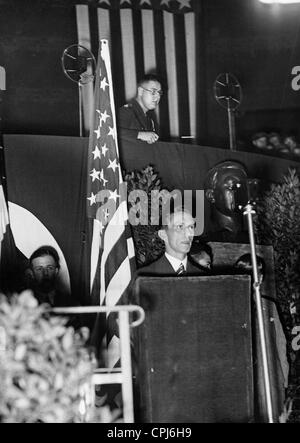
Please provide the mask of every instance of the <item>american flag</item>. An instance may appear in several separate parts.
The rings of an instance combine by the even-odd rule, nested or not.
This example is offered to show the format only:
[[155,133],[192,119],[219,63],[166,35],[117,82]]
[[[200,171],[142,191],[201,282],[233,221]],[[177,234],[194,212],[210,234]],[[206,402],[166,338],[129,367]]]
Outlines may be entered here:
[[[122,180],[118,149],[115,111],[113,95],[113,89],[108,40],[102,39],[99,47],[95,86],[93,127],[90,132],[88,158],[87,213],[89,218],[93,218],[93,231],[91,247],[91,262],[90,287],[93,300],[98,300],[101,305],[112,306],[123,302],[130,282],[134,266],[134,249],[128,219],[126,189]],[[107,339],[109,362],[109,366],[115,366],[119,358],[119,341],[118,336],[107,331]]]
[[[156,72],[162,79],[167,92],[156,111],[160,129],[160,138],[167,140],[171,138],[177,139],[181,137],[196,137],[201,131],[202,119],[197,118],[197,114],[201,115],[201,106],[196,99],[202,86],[196,71],[202,72],[201,60],[198,55],[201,42],[200,33],[203,28],[201,21],[201,0],[89,0],[77,2],[76,11],[78,42],[96,54],[99,39],[105,38],[110,42],[112,70],[115,88],[119,92],[115,98],[117,107],[121,106],[135,96],[137,82],[145,73]],[[82,88],[83,96],[83,112],[85,119],[85,128],[88,129],[91,101],[91,85],[86,85]]]

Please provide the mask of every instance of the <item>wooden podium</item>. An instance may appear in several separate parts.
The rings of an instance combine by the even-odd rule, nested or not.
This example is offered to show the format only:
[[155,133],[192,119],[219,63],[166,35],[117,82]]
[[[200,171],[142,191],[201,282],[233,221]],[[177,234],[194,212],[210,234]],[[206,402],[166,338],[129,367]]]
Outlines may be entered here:
[[137,362],[136,385],[136,422],[176,423],[249,422],[253,421],[253,395],[250,294],[250,276],[228,276],[190,277],[156,277],[142,276],[137,278],[134,289],[136,303],[144,308],[146,315],[144,323],[138,328],[134,346]]

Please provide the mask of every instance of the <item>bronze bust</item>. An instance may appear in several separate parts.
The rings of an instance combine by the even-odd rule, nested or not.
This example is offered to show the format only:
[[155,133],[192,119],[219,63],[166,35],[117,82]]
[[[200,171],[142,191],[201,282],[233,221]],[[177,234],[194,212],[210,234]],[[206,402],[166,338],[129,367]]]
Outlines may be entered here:
[[237,161],[230,160],[219,163],[209,170],[206,176],[205,183],[205,197],[211,204],[211,217],[212,225],[208,235],[209,240],[218,241],[227,241],[231,242],[238,241],[243,241],[248,242],[247,232],[243,230],[243,215],[240,206],[241,202],[245,202],[247,197],[247,183],[248,177],[245,167]]

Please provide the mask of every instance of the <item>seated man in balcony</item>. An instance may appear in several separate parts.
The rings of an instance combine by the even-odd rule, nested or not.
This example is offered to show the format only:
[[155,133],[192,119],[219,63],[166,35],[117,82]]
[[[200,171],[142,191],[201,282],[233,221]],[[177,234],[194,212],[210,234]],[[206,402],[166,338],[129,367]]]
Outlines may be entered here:
[[142,77],[138,84],[136,97],[127,104],[126,104],[119,110],[118,131],[121,139],[124,138],[144,141],[149,144],[153,144],[159,139],[158,130],[158,126],[155,118],[154,111],[159,104],[162,93],[161,84],[157,77],[151,73]]

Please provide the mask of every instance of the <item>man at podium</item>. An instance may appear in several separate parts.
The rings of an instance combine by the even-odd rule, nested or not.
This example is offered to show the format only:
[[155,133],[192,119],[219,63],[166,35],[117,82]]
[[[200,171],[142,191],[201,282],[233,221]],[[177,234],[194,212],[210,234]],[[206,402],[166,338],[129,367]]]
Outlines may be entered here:
[[152,263],[140,269],[139,275],[176,275],[180,276],[187,275],[199,275],[203,274],[203,271],[189,260],[187,255],[191,247],[195,231],[195,220],[187,209],[175,208],[174,211],[167,214],[164,224],[158,232],[158,235],[165,244],[165,253],[158,259]]

